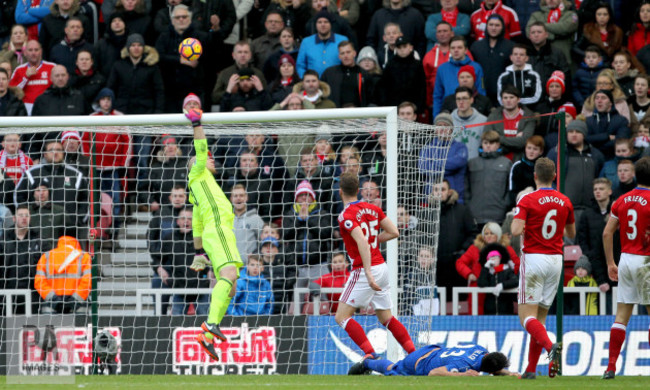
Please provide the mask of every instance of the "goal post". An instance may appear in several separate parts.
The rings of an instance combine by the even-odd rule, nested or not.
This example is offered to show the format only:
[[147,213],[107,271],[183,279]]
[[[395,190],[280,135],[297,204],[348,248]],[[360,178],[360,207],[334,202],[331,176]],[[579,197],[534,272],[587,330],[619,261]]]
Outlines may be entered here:
[[[304,178],[296,175],[305,149],[319,158],[318,171],[332,170],[318,179],[327,186],[319,189],[316,182],[309,182],[323,225],[309,234],[328,231],[331,237],[307,236],[298,244],[298,238],[282,235],[293,227],[280,226],[280,239],[263,241],[260,235],[246,221],[243,236],[257,241],[242,241],[247,254],[262,256],[264,244],[294,251],[282,254],[288,267],[295,267],[292,286],[285,288],[280,312],[228,316],[233,334],[242,339],[238,347],[253,353],[255,337],[272,337],[277,359],[265,372],[344,373],[359,349],[333,321],[331,294],[338,286],[322,285],[323,294],[314,289],[314,277],[325,273],[333,255],[344,248],[336,235],[336,217],[342,208],[336,184],[338,174],[352,165],[342,162],[343,148],[349,146],[347,158],[356,158],[369,193],[378,192],[376,200],[396,224],[405,217],[397,211],[404,208],[420,226],[410,226],[412,232],[387,243],[383,249],[388,264],[394,316],[403,317],[417,347],[427,343],[433,316],[444,310],[445,301],[438,301],[438,310],[432,305],[438,295],[435,284],[435,260],[439,227],[440,200],[433,195],[435,185],[442,182],[449,145],[458,128],[440,132],[438,127],[399,120],[396,107],[224,113],[203,113],[202,123],[218,166],[218,175],[228,197],[237,184],[243,184],[248,195],[255,193],[259,214],[254,221],[286,223],[297,201],[297,188]],[[176,287],[176,277],[168,276],[173,288],[164,291],[163,258],[174,255],[152,246],[151,221],[171,206],[165,199],[184,173],[187,165],[165,165],[172,157],[165,155],[168,136],[175,141],[177,154],[185,159],[192,154],[192,128],[183,114],[3,118],[0,129],[3,136],[16,133],[22,137],[23,149],[28,148],[30,137],[36,133],[58,134],[52,140],[61,140],[63,132],[90,133],[91,146],[87,166],[74,166],[71,175],[86,170],[93,176],[94,196],[85,198],[87,212],[99,220],[100,214],[112,216],[115,229],[112,237],[97,240],[88,310],[72,313],[75,329],[92,342],[98,334],[113,333],[121,344],[118,373],[225,373],[229,363],[245,371],[246,364],[234,357],[232,345],[222,347],[225,360],[217,369],[200,352],[185,344],[205,316],[201,292],[191,302],[182,300],[193,290],[207,292],[210,283]],[[98,135],[111,133],[131,136],[131,146],[148,147],[147,164],[131,163],[117,177],[125,186],[111,204],[113,183],[105,187],[106,171],[99,162],[102,152],[93,150]],[[402,357],[401,347],[367,310],[359,314],[373,344],[392,361]],[[241,155],[254,148],[245,137],[251,134],[264,135],[262,148],[272,154],[257,154],[257,190],[246,187],[252,182],[240,177]],[[177,214],[169,220],[176,224],[165,239],[155,238],[165,248],[176,251],[179,242],[174,232],[183,228]],[[34,302],[28,311],[3,313],[15,318],[43,317],[41,302]],[[97,357],[74,362],[76,372],[94,374]],[[427,247],[434,260],[419,270],[418,250]],[[317,154],[316,144],[322,138],[332,145],[331,156]],[[16,187],[29,192],[30,203],[40,181],[35,179],[25,186],[17,180]],[[88,229],[88,222],[79,210],[74,230]],[[46,352],[32,333],[28,334],[36,352]],[[10,341],[4,356],[9,366],[11,352],[18,344]],[[280,187],[274,187],[276,170],[284,169]],[[36,151],[32,159],[42,158],[30,171],[49,162]],[[152,202],[141,204],[139,196],[160,201],[159,212]],[[183,313],[175,318],[175,296],[179,297]],[[11,335],[26,335],[17,321]],[[154,170],[169,181],[157,177],[159,187],[152,186]],[[176,347],[188,348],[181,363]],[[48,183],[51,199],[60,188]],[[415,311],[413,304],[424,302],[425,311]],[[328,241],[310,253],[310,244]],[[270,212],[261,214],[263,196]],[[273,311],[280,295],[273,289]],[[299,339],[301,347],[294,347],[290,338]],[[43,300],[37,294],[26,298],[23,304],[30,299]],[[297,162],[276,166],[277,160]],[[267,276],[269,284],[275,286],[273,276]],[[283,154],[289,142],[291,155]],[[153,212],[139,212],[140,205],[148,209]],[[260,358],[258,368],[270,358]],[[431,152],[425,156],[419,152],[425,148]],[[156,329],[137,329],[145,324]],[[334,371],[321,367],[332,364]],[[68,198],[58,206],[70,204]],[[56,230],[58,226],[39,226]],[[8,292],[3,299],[13,299]],[[153,366],[160,361],[164,368]],[[311,273],[318,267],[323,272]],[[341,353],[349,360],[341,361]]]

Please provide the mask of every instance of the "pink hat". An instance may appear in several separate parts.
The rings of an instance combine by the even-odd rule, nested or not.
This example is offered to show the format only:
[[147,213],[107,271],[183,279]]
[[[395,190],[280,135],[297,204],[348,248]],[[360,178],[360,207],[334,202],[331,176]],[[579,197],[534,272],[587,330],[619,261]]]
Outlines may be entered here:
[[74,138],[80,141],[81,141],[81,137],[78,131],[73,130],[63,131],[60,140],[62,142],[67,139],[70,138]]
[[489,259],[493,257],[497,257],[501,258],[501,256],[500,252],[494,250],[490,252],[489,252],[487,256],[487,259]]
[[561,71],[557,70],[553,72],[551,76],[548,80],[546,84],[546,88],[547,94],[551,83],[556,82],[560,84],[563,95],[566,89],[565,84],[565,74]]
[[300,182],[296,190],[294,199],[298,200],[297,199],[300,194],[307,193],[315,200],[316,199],[316,195],[310,182],[306,180],[302,180],[304,181]]
[[191,93],[187,95],[183,102],[183,107],[185,107],[188,102],[193,101],[197,102],[199,105],[200,108],[201,106],[201,101],[199,97],[195,94],[193,93]]

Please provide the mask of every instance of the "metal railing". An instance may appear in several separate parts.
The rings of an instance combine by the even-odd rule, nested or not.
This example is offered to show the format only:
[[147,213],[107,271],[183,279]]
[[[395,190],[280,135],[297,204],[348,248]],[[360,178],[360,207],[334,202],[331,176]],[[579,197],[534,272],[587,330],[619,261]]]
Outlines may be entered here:
[[25,289],[14,289],[12,290],[0,290],[0,296],[4,296],[6,298],[5,300],[6,308],[5,312],[6,317],[13,317],[13,296],[23,296],[25,300],[25,316],[32,316],[32,299],[31,295],[33,290]]
[[[471,294],[472,300],[471,315],[478,315],[478,293],[492,293],[495,287],[455,287],[452,291],[452,315],[458,315],[459,301],[459,294]],[[578,293],[580,301],[580,315],[585,315],[586,298],[586,294],[591,293],[599,293],[599,313],[603,314],[606,313],[606,293],[601,291],[598,287],[564,287],[564,293]],[[617,287],[612,287],[612,313],[616,313],[617,302]],[[516,294],[518,291],[517,287],[512,289],[502,290],[501,293]],[[634,314],[637,314],[637,305],[634,309]]]
[[213,288],[177,288],[171,289],[152,288],[148,289],[136,289],[136,316],[143,316],[143,296],[153,296],[155,301],[154,306],[154,311],[153,315],[162,315],[162,295],[198,295],[211,294]]

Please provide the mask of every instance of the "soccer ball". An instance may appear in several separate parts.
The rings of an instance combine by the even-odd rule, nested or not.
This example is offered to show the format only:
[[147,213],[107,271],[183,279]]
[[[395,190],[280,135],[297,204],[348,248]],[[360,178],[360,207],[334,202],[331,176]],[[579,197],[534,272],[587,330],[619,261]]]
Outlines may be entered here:
[[189,61],[193,61],[198,60],[202,53],[202,46],[199,40],[192,38],[187,38],[181,42],[179,46],[179,53],[181,56]]

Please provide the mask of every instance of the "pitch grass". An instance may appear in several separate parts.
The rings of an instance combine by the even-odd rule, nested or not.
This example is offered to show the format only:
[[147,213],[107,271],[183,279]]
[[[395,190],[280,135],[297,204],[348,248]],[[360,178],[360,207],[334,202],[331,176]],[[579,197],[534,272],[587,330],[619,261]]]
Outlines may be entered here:
[[30,385],[6,384],[5,377],[0,377],[0,389],[23,390],[64,389],[105,390],[135,390],[140,389],[163,390],[190,390],[223,388],[264,390],[269,389],[288,389],[305,390],[328,389],[340,390],[347,389],[377,390],[422,389],[439,388],[447,390],[490,389],[506,390],[513,389],[624,389],[650,389],[650,377],[618,377],[614,380],[605,381],[597,377],[560,377],[552,379],[543,376],[535,380],[522,381],[514,377],[475,377],[465,378],[433,377],[327,376],[289,375],[257,376],[182,376],[170,375],[150,376],[130,375],[128,376],[111,376],[77,377],[74,384],[64,385]]

